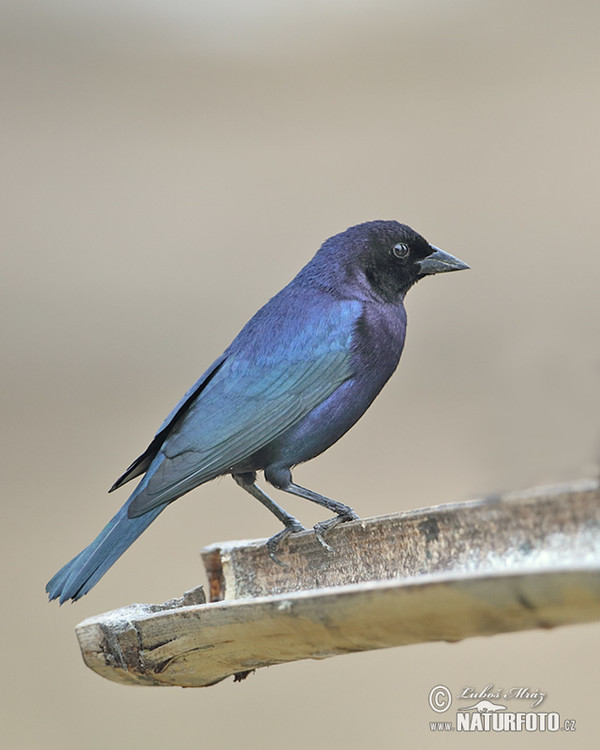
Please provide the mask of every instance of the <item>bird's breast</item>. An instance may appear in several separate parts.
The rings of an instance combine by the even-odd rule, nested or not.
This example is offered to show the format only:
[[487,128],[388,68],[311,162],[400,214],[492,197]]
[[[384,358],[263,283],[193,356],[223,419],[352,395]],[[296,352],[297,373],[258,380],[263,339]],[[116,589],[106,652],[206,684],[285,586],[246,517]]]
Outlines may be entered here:
[[365,305],[362,314],[357,322],[353,338],[353,370],[359,378],[363,376],[381,388],[397,367],[403,349],[406,332],[406,314],[403,304],[387,305]]

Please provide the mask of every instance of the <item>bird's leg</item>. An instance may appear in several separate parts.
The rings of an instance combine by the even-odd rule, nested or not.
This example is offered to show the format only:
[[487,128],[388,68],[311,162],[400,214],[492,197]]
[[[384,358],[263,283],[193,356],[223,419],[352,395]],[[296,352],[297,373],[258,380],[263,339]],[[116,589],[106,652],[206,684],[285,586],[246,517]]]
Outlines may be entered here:
[[280,520],[284,524],[285,528],[267,540],[266,544],[267,550],[271,558],[277,563],[282,564],[276,553],[278,547],[290,534],[305,531],[305,527],[293,516],[287,512],[275,502],[262,490],[255,483],[256,475],[253,471],[249,473],[237,474],[232,475],[237,484],[258,500]]
[[286,527],[289,527],[293,530],[301,531],[305,530],[301,523],[293,516],[286,511],[274,501],[261,489],[255,483],[256,476],[254,472],[249,473],[237,474],[232,475],[236,483],[258,500],[280,520]]
[[283,469],[270,467],[265,470],[265,478],[277,488],[319,504],[337,515],[333,518],[317,523],[314,527],[315,534],[319,542],[329,551],[333,551],[325,540],[324,535],[332,528],[340,523],[360,519],[352,508],[344,504],[326,497],[292,482],[290,469]]

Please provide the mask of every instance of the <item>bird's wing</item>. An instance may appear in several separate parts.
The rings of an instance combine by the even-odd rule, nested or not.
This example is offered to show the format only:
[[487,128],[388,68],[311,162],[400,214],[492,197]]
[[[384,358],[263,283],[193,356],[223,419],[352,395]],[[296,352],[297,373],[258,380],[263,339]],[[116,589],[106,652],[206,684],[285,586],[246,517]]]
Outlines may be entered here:
[[234,343],[212,379],[200,392],[181,419],[167,436],[146,476],[134,494],[129,511],[130,517],[138,516],[159,505],[174,499],[202,483],[227,472],[275,439],[316,407],[352,376],[351,358],[353,333],[361,310],[360,303],[344,302],[332,306],[328,314],[311,315],[287,342],[284,349],[276,345],[277,335],[272,346],[248,352],[244,347],[236,348]]
[[194,401],[215,375],[227,356],[223,354],[212,364],[186,393],[163,422],[159,428],[154,438],[148,447],[126,470],[114,483],[109,490],[109,493],[117,489],[132,479],[145,473],[148,469],[166,438]]

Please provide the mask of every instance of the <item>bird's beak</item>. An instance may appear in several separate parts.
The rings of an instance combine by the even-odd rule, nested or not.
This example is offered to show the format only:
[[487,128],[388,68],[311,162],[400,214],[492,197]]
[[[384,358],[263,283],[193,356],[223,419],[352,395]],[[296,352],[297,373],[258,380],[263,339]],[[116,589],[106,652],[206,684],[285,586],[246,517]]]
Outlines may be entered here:
[[430,246],[434,252],[422,260],[418,262],[420,269],[420,275],[434,274],[452,271],[468,269],[468,265],[462,261],[448,253],[430,244]]

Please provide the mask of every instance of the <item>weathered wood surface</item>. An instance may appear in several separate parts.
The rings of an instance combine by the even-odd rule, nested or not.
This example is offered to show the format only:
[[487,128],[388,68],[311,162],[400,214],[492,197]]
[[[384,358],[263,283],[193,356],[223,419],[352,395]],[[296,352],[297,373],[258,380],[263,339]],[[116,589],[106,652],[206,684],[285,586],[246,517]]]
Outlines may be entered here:
[[213,598],[223,597],[227,600],[204,603],[200,588],[164,605],[136,605],[88,619],[76,627],[85,663],[104,677],[127,684],[204,686],[255,668],[307,658],[317,659],[349,652],[438,640],[455,641],[474,636],[600,620],[600,490],[597,482],[582,482],[566,486],[511,494],[497,498],[443,506],[346,524],[335,528],[327,539],[336,551],[331,554],[318,545],[311,532],[293,537],[279,550],[284,566],[275,565],[260,542],[220,544],[203,551]]
[[541,570],[554,566],[600,564],[600,489],[597,481],[583,481],[562,486],[545,487],[472,501],[443,505],[343,524],[333,529],[326,539],[334,551],[330,552],[320,545],[312,531],[292,536],[281,545],[278,554],[284,565],[275,565],[267,554],[263,540],[214,544],[203,550],[202,555],[209,579],[211,601],[248,598],[376,580],[407,579],[435,573],[444,573],[457,577],[467,574],[490,574]]

